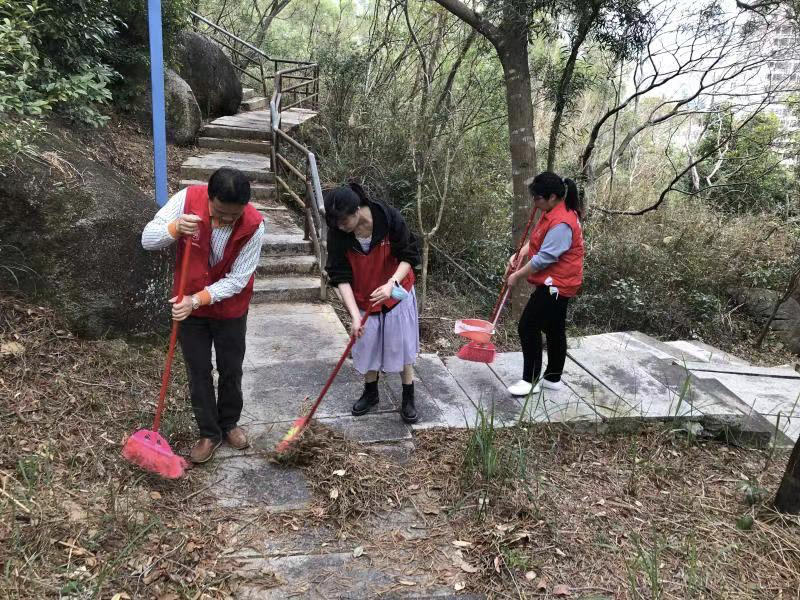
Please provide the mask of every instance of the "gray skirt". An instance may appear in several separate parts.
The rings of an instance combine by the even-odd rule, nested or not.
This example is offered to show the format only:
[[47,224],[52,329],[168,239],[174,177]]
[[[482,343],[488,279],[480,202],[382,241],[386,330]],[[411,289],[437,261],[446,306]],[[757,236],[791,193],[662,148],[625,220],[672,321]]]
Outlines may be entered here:
[[389,373],[401,372],[406,364],[415,364],[419,349],[419,321],[415,290],[413,286],[408,296],[387,313],[373,314],[367,319],[364,332],[352,347],[352,356],[355,369],[362,374],[372,371],[381,371]]

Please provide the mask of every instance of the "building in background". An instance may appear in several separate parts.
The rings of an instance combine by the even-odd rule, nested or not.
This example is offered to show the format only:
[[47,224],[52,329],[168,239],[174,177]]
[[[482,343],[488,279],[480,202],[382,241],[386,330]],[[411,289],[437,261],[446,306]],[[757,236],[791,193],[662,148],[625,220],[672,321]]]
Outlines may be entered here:
[[772,32],[768,39],[771,56],[767,66],[767,83],[770,90],[778,88],[788,90],[780,95],[781,100],[770,105],[768,109],[778,118],[786,134],[776,142],[776,150],[782,155],[784,165],[794,165],[798,158],[797,138],[800,133],[800,122],[798,118],[800,95],[800,59],[798,53],[800,42],[797,23],[787,17],[781,17],[778,22],[770,25]]

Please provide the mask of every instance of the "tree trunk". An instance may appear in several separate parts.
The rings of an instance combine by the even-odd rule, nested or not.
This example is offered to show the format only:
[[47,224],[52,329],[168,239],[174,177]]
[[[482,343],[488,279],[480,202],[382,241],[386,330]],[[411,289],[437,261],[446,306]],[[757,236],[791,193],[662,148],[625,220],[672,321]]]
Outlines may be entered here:
[[794,447],[788,462],[787,468],[783,477],[774,501],[774,506],[776,510],[783,513],[796,514],[800,514],[800,439]]
[[[533,107],[528,56],[527,35],[514,32],[507,32],[497,49],[503,67],[505,81],[512,174],[513,196],[513,224],[512,228],[513,246],[518,244],[528,220],[532,206],[527,188],[526,181],[536,174],[536,157],[535,138],[533,128]],[[512,314],[518,318],[521,314],[529,291],[525,285],[515,286],[512,295]]]
[[425,312],[427,297],[427,283],[430,246],[430,239],[428,235],[423,235],[422,240],[423,248],[422,246],[421,269],[420,286],[421,294],[420,292],[419,313],[422,314]]

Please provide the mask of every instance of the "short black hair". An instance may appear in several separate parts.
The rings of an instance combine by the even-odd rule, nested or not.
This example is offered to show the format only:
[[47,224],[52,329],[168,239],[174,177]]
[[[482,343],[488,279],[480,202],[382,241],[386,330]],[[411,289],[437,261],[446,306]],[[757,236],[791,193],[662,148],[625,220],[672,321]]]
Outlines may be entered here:
[[327,190],[323,195],[326,221],[329,227],[337,229],[339,221],[344,217],[350,216],[356,212],[360,206],[368,205],[368,199],[366,193],[358,183],[354,182],[350,182],[349,184],[340,186]]
[[237,169],[224,167],[216,170],[211,176],[208,183],[208,194],[210,199],[216,199],[223,203],[245,205],[250,201],[251,193],[250,182],[246,175]]

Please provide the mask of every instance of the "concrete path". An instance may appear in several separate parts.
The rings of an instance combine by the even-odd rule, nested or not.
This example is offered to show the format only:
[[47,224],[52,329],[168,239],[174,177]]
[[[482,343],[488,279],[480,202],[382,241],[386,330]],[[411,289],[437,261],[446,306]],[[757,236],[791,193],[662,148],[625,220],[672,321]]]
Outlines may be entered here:
[[[751,443],[788,445],[800,432],[794,413],[800,391],[800,375],[788,368],[760,369],[702,345],[685,342],[665,344],[635,331],[573,339],[565,371],[566,390],[554,392],[545,390],[526,399],[510,397],[504,388],[521,376],[522,353],[500,353],[491,365],[428,354],[421,355],[416,366],[416,388],[421,420],[413,426],[404,425],[399,416],[400,378],[395,374],[380,378],[380,403],[375,411],[357,419],[349,414],[351,405],[361,392],[363,382],[348,360],[318,413],[318,419],[353,440],[390,452],[403,460],[413,453],[415,430],[433,427],[463,428],[474,425],[480,415],[493,415],[497,427],[521,422],[568,422],[593,429],[625,427],[632,422],[654,419],[689,419],[713,431],[731,427],[732,439]],[[209,473],[219,504],[233,508],[247,507],[273,513],[302,511],[312,506],[311,489],[300,470],[276,466],[263,458],[263,450],[271,450],[295,418],[303,414],[321,388],[347,342],[347,332],[329,304],[271,303],[251,307],[244,381],[246,401],[242,422],[254,440],[253,449],[244,453],[222,449]],[[238,598],[470,598],[437,581],[411,554],[401,569],[376,568],[371,561],[353,555],[353,547],[373,543],[376,536],[385,535],[397,540],[411,532],[425,536],[425,515],[414,507],[401,507],[383,514],[365,527],[367,538],[343,540],[323,527],[310,526],[263,540],[234,554],[241,573],[271,573],[282,583],[276,587],[240,586]],[[397,583],[412,572],[413,590]],[[780,413],[780,428],[774,427]]]

